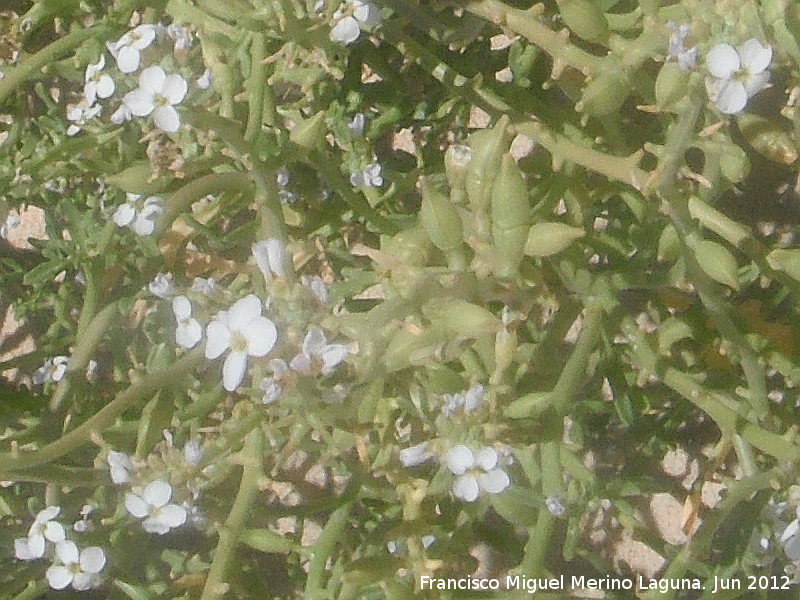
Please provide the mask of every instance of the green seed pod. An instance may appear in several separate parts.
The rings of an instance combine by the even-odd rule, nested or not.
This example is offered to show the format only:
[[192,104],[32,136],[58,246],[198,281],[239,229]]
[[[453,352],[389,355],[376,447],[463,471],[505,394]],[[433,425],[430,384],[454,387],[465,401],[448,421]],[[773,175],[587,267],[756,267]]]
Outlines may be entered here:
[[791,165],[797,160],[798,156],[796,148],[788,133],[773,122],[763,117],[746,112],[737,118],[737,123],[743,136],[754,150],[769,160],[780,164]]
[[735,290],[739,290],[738,271],[738,264],[734,256],[726,247],[719,243],[707,240],[702,240],[695,249],[695,255],[699,265],[705,273],[714,280],[727,286]]
[[766,257],[768,262],[773,268],[784,272],[795,280],[800,281],[800,250],[796,249],[775,249]]
[[154,181],[150,181],[153,175],[151,164],[147,161],[137,161],[131,166],[119,173],[106,177],[106,182],[125,191],[125,192],[144,195],[150,195],[159,193],[165,190],[172,181],[168,178],[160,178]]
[[467,195],[474,210],[478,210],[484,213],[488,211],[492,184],[509,141],[507,133],[509,121],[508,117],[504,115],[492,129],[481,130],[470,135],[468,139],[468,144],[472,151],[472,158],[467,166],[464,184],[466,189]]
[[523,396],[513,401],[505,408],[503,412],[505,416],[512,419],[533,418],[537,416],[552,406],[550,392],[534,392]]
[[468,146],[460,144],[453,144],[447,148],[444,157],[444,163],[447,179],[451,189],[463,188],[464,186],[467,169],[472,159],[473,154],[472,149]]
[[249,529],[242,531],[239,537],[240,542],[249,546],[254,549],[264,553],[276,554],[274,553],[286,554],[297,550],[296,545],[288,538],[280,535],[266,528],[260,529]]
[[483,334],[498,332],[503,326],[501,321],[486,309],[458,298],[434,298],[426,303],[422,309],[423,315],[438,327],[444,330],[458,334],[461,338],[473,338]]
[[560,14],[565,25],[579,37],[590,42],[602,42],[608,37],[609,29],[607,20],[603,12],[596,3],[589,0],[557,0]]
[[290,140],[295,144],[304,150],[309,151],[316,150],[323,144],[327,130],[325,122],[325,115],[324,111],[320,111],[308,119],[302,121],[297,123],[290,133]]
[[575,241],[585,236],[585,231],[581,228],[559,223],[544,222],[535,224],[530,228],[524,250],[525,254],[530,256],[545,257],[559,253],[568,247]]
[[684,70],[675,62],[665,62],[659,72],[655,82],[655,92],[656,106],[660,109],[667,109],[671,108],[686,95],[688,87],[689,72]]
[[688,207],[692,218],[697,219],[703,226],[712,231],[733,245],[737,247],[752,234],[747,227],[729,218],[693,195],[688,202]]
[[427,264],[430,257],[431,243],[425,231],[419,227],[413,228],[401,231],[391,237],[382,237],[381,245],[381,249],[407,266],[422,266]]
[[618,111],[626,99],[630,91],[630,82],[626,73],[621,69],[612,69],[601,73],[590,82],[585,88],[580,102],[576,105],[576,109],[594,117],[604,117]]
[[749,173],[750,167],[750,163],[746,153],[740,146],[731,143],[726,145],[726,150],[719,157],[719,163],[722,174],[729,181],[733,183],[738,183],[745,179]]
[[432,243],[447,256],[450,266],[455,269],[462,270],[467,265],[463,255],[463,231],[460,217],[456,209],[450,202],[448,197],[428,182],[425,178],[421,178],[422,200],[420,215],[423,227]]
[[505,154],[499,172],[494,184],[491,199],[492,236],[497,252],[495,270],[499,277],[510,277],[515,273],[523,257],[528,234],[530,218],[530,209],[526,184],[521,171],[510,154]]
[[657,259],[659,262],[668,261],[673,262],[679,259],[681,255],[681,242],[673,225],[667,224],[664,228],[659,238],[657,254]]

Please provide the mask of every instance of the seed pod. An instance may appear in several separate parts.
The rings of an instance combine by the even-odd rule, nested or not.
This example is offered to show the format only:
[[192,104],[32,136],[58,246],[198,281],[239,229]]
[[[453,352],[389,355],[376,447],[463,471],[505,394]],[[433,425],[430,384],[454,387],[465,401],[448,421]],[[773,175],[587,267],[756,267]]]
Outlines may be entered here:
[[496,333],[503,327],[501,321],[485,308],[479,306],[457,298],[434,298],[426,303],[422,309],[423,315],[438,327],[444,330],[458,334],[461,338],[472,338],[482,334]]
[[495,268],[496,274],[501,277],[509,277],[515,274],[523,257],[529,229],[530,213],[526,184],[521,171],[509,153],[503,157],[499,173],[494,183],[491,199],[492,237],[497,252]]
[[739,290],[738,271],[738,264],[732,253],[724,245],[708,240],[704,240],[699,243],[695,249],[695,255],[699,265],[705,273],[714,280],[730,287],[735,290]]
[[768,262],[773,268],[784,272],[795,280],[800,281],[800,250],[796,249],[775,249],[766,257]]
[[509,122],[508,117],[504,115],[492,129],[481,130],[470,135],[468,139],[468,144],[472,151],[472,158],[467,167],[464,184],[473,210],[478,210],[484,213],[488,211],[492,184],[508,142],[507,130]]
[[689,72],[683,70],[676,62],[665,62],[659,72],[655,82],[655,92],[656,106],[660,109],[668,109],[674,107],[675,104],[685,96],[688,88]]
[[745,113],[737,118],[737,123],[743,136],[754,150],[769,160],[780,164],[791,165],[797,160],[798,156],[796,148],[789,134],[772,121],[760,116],[749,113]]
[[599,74],[585,88],[580,102],[576,105],[576,109],[594,117],[604,117],[618,111],[626,99],[630,91],[630,82],[626,73],[620,68],[613,68]]
[[165,190],[172,181],[168,178],[160,178],[154,181],[150,181],[153,175],[152,169],[148,161],[137,161],[126,169],[119,173],[106,177],[106,182],[126,192],[144,195],[150,195],[159,193]]
[[523,396],[513,401],[505,408],[503,412],[506,417],[514,419],[531,418],[536,417],[552,405],[550,392],[534,392]]
[[308,119],[302,121],[297,123],[290,133],[290,140],[295,144],[304,150],[309,151],[316,150],[323,144],[326,133],[325,116],[324,111],[320,111]]
[[403,230],[391,237],[382,237],[381,249],[407,266],[422,266],[428,263],[431,247],[431,243],[425,231],[419,227]]
[[530,228],[524,250],[525,254],[531,256],[546,257],[559,253],[568,247],[575,241],[585,235],[584,229],[560,223],[536,223]]
[[657,259],[659,262],[668,261],[676,261],[681,255],[681,243],[673,224],[667,224],[664,228],[659,238],[657,254]]
[[465,268],[466,262],[463,253],[463,234],[461,220],[456,208],[451,204],[447,196],[428,182],[425,178],[421,178],[422,200],[420,215],[423,227],[432,243],[445,254],[451,267],[458,270]]
[[721,171],[724,177],[733,183],[738,183],[745,179],[750,170],[750,163],[746,153],[741,147],[735,144],[730,143],[726,145],[726,149],[719,157],[719,163]]
[[609,29],[607,20],[602,10],[593,2],[589,0],[556,0],[564,24],[579,37],[590,42],[602,42],[608,37]]
[[748,238],[751,234],[747,227],[729,218],[713,208],[695,196],[691,196],[688,202],[688,207],[692,218],[697,219],[705,227],[718,235],[734,246],[738,247],[744,240]]

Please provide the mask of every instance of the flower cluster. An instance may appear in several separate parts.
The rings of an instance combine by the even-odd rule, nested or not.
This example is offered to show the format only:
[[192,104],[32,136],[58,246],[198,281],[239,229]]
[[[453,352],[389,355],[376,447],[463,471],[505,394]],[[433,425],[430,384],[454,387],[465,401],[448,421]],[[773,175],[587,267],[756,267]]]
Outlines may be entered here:
[[706,82],[709,98],[716,104],[720,111],[726,114],[738,114],[744,110],[749,99],[767,86],[770,78],[769,66],[772,59],[772,48],[755,39],[751,39],[736,48],[726,43],[717,45],[709,51],[706,57],[706,63],[709,73]]
[[151,235],[155,230],[156,219],[164,212],[164,202],[162,198],[155,196],[151,196],[144,198],[139,194],[128,193],[126,202],[117,208],[112,217],[113,221],[120,227],[128,227],[138,235],[143,236]]
[[456,497],[468,502],[475,502],[483,491],[489,494],[498,494],[505,490],[510,484],[510,478],[502,468],[501,455],[495,448],[488,446],[476,450],[465,445],[459,444],[451,448],[447,453],[445,460],[447,466],[451,473],[457,477],[453,486],[453,493]]

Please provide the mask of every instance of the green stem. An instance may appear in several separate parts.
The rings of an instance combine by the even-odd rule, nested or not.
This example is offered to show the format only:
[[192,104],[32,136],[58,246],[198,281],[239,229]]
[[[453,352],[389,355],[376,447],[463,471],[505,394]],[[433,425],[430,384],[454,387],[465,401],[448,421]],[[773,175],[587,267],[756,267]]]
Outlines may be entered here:
[[251,72],[247,82],[249,89],[249,111],[247,124],[243,139],[248,143],[252,143],[256,135],[260,133],[263,119],[264,101],[267,73],[267,66],[264,62],[266,51],[266,40],[264,34],[254,34],[251,46]]
[[259,489],[258,481],[262,471],[263,436],[260,429],[254,429],[247,435],[242,453],[244,467],[239,489],[228,517],[219,532],[219,541],[215,550],[213,560],[200,600],[216,600],[226,595],[229,585],[225,582],[227,572],[235,557],[235,550],[246,521],[256,500]]
[[35,451],[28,453],[22,453],[15,451],[0,454],[0,472],[11,472],[26,469],[47,463],[63,456],[76,449],[91,442],[93,436],[101,433],[128,409],[150,398],[157,390],[175,383],[186,372],[203,359],[203,349],[199,348],[185,355],[168,368],[149,375],[119,394],[115,399],[82,424],[51,443]]
[[349,500],[334,510],[314,547],[312,557],[310,561],[304,596],[308,600],[321,600],[328,597],[325,593],[322,580],[326,569],[326,565],[336,546],[341,539],[348,521],[349,516],[353,506],[353,500]]
[[89,28],[81,28],[74,31],[50,44],[36,53],[24,59],[16,66],[5,72],[5,76],[0,81],[0,106],[11,93],[29,79],[35,76],[39,71],[62,57],[88,39],[94,37],[101,39],[107,36],[110,28],[103,26]]
[[11,600],[33,600],[45,594],[47,587],[44,581],[39,581],[37,582],[30,582],[25,590],[13,597]]
[[[91,358],[106,331],[111,325],[112,320],[117,313],[117,303],[112,303],[107,306],[91,320],[89,324],[85,326],[85,331],[79,334],[75,348],[69,360],[67,371],[67,376],[63,377],[58,383],[49,404],[50,411],[54,411],[59,408],[71,388],[71,375],[76,372],[80,377],[84,373]],[[87,299],[84,304],[84,310],[87,310],[87,304],[91,301]],[[88,310],[92,310],[92,306],[88,305]],[[91,281],[87,277],[87,284]]]
[[104,479],[100,471],[96,471],[92,469],[65,467],[54,465],[42,465],[28,470],[8,472],[0,472],[0,480],[19,482],[42,483],[54,483],[61,486],[76,487],[87,487],[94,488],[100,485]]

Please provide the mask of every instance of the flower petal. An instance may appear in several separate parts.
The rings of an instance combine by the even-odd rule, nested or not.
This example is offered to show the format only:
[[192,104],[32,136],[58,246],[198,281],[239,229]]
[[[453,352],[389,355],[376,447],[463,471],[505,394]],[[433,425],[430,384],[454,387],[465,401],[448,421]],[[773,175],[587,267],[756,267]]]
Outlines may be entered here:
[[424,442],[404,449],[400,451],[399,456],[400,462],[406,467],[412,467],[420,465],[429,459],[431,455],[428,449],[429,444],[428,442]]
[[179,104],[184,98],[188,90],[188,83],[183,77],[178,74],[172,74],[167,76],[162,87],[162,93],[167,99],[171,105]]
[[469,469],[475,465],[475,460],[473,452],[470,448],[464,445],[456,445],[447,452],[446,459],[446,464],[453,475],[463,475]]
[[228,322],[232,331],[244,333],[249,326],[250,322],[261,315],[262,306],[261,301],[257,296],[250,294],[234,303],[228,313]]
[[38,512],[35,518],[36,522],[40,523],[54,519],[60,512],[60,506],[49,506],[44,509]]
[[84,549],[80,554],[79,564],[84,571],[88,573],[99,573],[106,564],[106,558],[103,550],[99,547],[93,546]]
[[215,359],[222,355],[230,346],[231,338],[231,331],[225,324],[218,320],[210,322],[206,329],[206,343],[205,356],[209,359]]
[[41,535],[29,536],[27,543],[29,552],[32,558],[40,558],[44,555],[46,546],[46,542],[45,538]]
[[68,565],[78,563],[79,559],[79,553],[76,544],[71,541],[66,540],[59,542],[56,546],[56,557],[61,562]]
[[130,203],[126,203],[119,206],[112,216],[112,220],[120,227],[127,226],[132,222],[136,215],[135,209]]
[[190,319],[184,323],[179,324],[176,330],[176,343],[180,346],[187,349],[193,348],[202,338],[202,328],[199,322],[195,319]]
[[99,581],[99,576],[95,573],[80,572],[75,574],[72,583],[73,588],[78,591],[84,591],[89,590],[95,586]]
[[476,501],[480,493],[480,489],[476,478],[469,475],[463,475],[457,479],[453,486],[453,493],[456,497],[468,502],[472,502]]
[[174,504],[170,504],[162,508],[159,517],[161,522],[172,528],[178,527],[184,524],[187,518],[187,511],[182,507]]
[[223,386],[227,391],[232,392],[237,389],[243,379],[246,368],[247,360],[247,354],[244,352],[231,352],[225,360],[223,367]]
[[53,565],[46,570],[46,578],[50,587],[57,590],[61,590],[67,587],[73,581],[73,575],[67,567],[58,565]]
[[348,45],[356,41],[360,34],[360,27],[358,22],[353,16],[348,16],[338,21],[331,31],[330,36],[333,41],[339,42]]
[[185,296],[178,296],[173,299],[172,305],[174,314],[177,320],[181,321],[190,317],[192,313],[191,301]]
[[475,462],[479,467],[485,471],[488,471],[496,466],[498,461],[498,452],[492,447],[484,447],[475,454]]
[[753,74],[742,82],[744,86],[748,98],[752,97],[761,90],[766,88],[770,79],[770,71],[764,71],[759,73]]
[[[114,93],[115,89],[115,83],[113,79],[108,75],[103,75],[97,83],[96,93],[100,98],[105,99],[110,97]],[[93,102],[88,103],[92,104]]]
[[730,81],[722,86],[716,99],[715,103],[723,114],[735,114],[739,113],[745,108],[748,98],[746,90],[744,85],[737,81]]
[[320,356],[321,356],[323,363],[323,373],[329,373],[337,366],[347,358],[349,354],[349,350],[346,346],[339,344],[331,344],[326,347]]
[[738,53],[740,57],[742,66],[747,69],[753,74],[757,74],[766,70],[769,66],[771,62],[773,54],[773,50],[771,46],[762,44],[759,40],[753,38],[743,43],[738,49]]
[[[19,560],[30,560],[41,557],[33,554],[30,547],[28,538],[18,538],[14,540],[14,556]],[[41,549],[45,549],[43,545]]]
[[740,56],[730,44],[719,44],[710,50],[706,58],[706,63],[710,73],[715,77],[722,79],[730,79],[740,68]]
[[132,73],[138,69],[140,60],[140,52],[137,50],[128,46],[124,46],[119,48],[115,57],[120,71],[127,74]]
[[123,98],[123,103],[133,116],[148,116],[155,108],[152,93],[139,88],[125,94]]
[[161,480],[155,480],[146,486],[143,494],[143,498],[149,505],[160,508],[164,506],[169,502],[172,493],[172,489],[169,483]]
[[144,69],[139,76],[139,88],[151,94],[160,93],[162,92],[166,78],[167,77],[164,69],[157,65],[153,65]]
[[146,519],[141,523],[145,531],[149,533],[154,533],[159,535],[163,535],[169,532],[170,527],[161,521],[161,520],[151,517]]
[[125,497],[125,507],[131,515],[137,518],[142,518],[148,515],[149,511],[149,504],[137,495],[129,492]]
[[259,317],[250,321],[246,329],[242,332],[248,344],[247,352],[250,356],[259,357],[263,357],[273,349],[277,340],[277,329],[274,323],[269,319],[265,317]]
[[172,106],[160,106],[154,109],[154,123],[158,128],[167,133],[176,133],[180,128],[180,117],[176,109]]
[[478,481],[480,488],[491,494],[496,494],[505,490],[510,484],[510,477],[501,469],[493,469],[478,476]]
[[317,327],[312,327],[309,330],[304,339],[302,347],[304,354],[319,356],[327,346],[327,341],[326,337],[321,329]]
[[65,532],[64,528],[59,522],[49,521],[45,525],[43,534],[46,539],[52,542],[57,543],[63,541],[65,538]]

